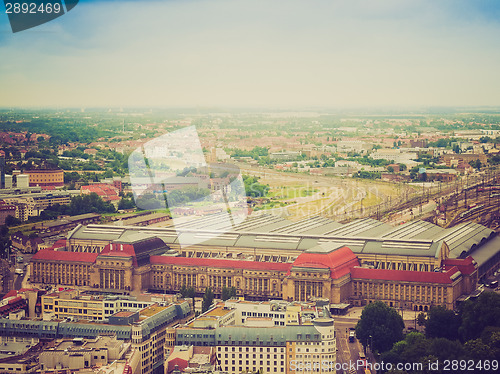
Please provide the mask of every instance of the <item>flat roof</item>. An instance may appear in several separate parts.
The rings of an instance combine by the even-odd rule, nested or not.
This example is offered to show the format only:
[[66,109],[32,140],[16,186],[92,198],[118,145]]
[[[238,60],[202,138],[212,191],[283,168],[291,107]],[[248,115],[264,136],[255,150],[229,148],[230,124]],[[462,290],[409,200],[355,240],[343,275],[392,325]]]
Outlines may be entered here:
[[233,310],[222,307],[216,307],[216,308],[204,314],[205,317],[209,317],[213,316],[216,317],[221,317],[226,315],[232,312],[232,311]]
[[150,317],[166,309],[168,307],[163,307],[156,304],[143,309],[139,312],[140,316],[145,317]]

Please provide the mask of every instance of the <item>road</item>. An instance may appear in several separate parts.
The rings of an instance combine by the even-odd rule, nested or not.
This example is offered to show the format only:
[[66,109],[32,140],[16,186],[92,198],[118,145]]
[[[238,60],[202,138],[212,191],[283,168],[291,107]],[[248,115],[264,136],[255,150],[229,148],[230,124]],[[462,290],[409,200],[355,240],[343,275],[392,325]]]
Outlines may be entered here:
[[[23,283],[29,276],[29,263],[34,255],[15,251],[11,255],[14,266],[11,267],[11,271],[14,273],[13,276],[14,281],[13,288],[17,290],[23,288]],[[15,268],[23,269],[23,275],[15,274]],[[21,257],[23,259],[22,262],[17,262],[17,257]]]
[[344,319],[341,317],[335,316],[336,341],[337,345],[337,363],[346,365],[342,367],[351,367],[351,363],[358,369],[355,371],[346,370],[345,372],[351,374],[357,373],[360,374],[364,374],[364,370],[359,361],[359,352],[364,352],[362,346],[356,338],[354,342],[349,342],[349,329],[356,327],[357,320],[353,319]]

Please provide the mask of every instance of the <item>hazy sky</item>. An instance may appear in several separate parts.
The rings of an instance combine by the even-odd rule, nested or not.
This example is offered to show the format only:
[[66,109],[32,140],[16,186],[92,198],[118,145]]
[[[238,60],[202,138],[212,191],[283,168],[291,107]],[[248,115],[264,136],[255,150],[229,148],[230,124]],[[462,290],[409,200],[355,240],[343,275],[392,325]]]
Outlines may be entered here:
[[221,0],[101,1],[80,0],[79,5],[59,19],[29,30],[12,34],[4,7],[0,4],[0,106],[223,106],[339,107],[362,106],[470,106],[485,105],[500,106],[500,1],[464,1],[382,0],[378,1],[290,0]]

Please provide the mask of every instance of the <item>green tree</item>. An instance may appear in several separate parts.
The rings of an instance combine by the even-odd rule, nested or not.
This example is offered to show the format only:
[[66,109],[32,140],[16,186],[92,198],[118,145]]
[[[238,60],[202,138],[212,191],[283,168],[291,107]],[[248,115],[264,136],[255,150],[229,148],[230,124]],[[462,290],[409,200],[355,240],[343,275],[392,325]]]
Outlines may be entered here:
[[194,298],[196,294],[196,292],[194,288],[193,287],[189,287],[186,289],[186,293],[185,297],[190,298]]
[[246,175],[243,175],[243,179],[246,192],[246,195],[252,197],[265,197],[270,189],[269,185],[264,185],[258,182],[258,178]]
[[14,226],[19,225],[22,223],[19,219],[11,215],[8,215],[5,220],[5,225],[11,227],[9,226]]
[[179,292],[183,298],[185,298],[187,294],[187,288],[185,284],[184,284],[180,287]]
[[437,357],[441,361],[445,360],[462,359],[465,353],[463,348],[459,341],[455,340],[455,342],[445,338],[437,338],[433,339],[427,339],[428,345],[427,354]]
[[425,326],[425,330],[427,338],[438,338],[440,337],[452,340],[458,339],[458,329],[460,325],[460,318],[454,311],[450,310],[443,306],[432,306],[429,311]]
[[489,346],[480,339],[468,340],[464,345],[465,350],[468,356],[471,360],[478,361],[490,360],[494,358],[493,354]]
[[3,225],[1,226],[0,227],[0,254],[3,258],[7,257],[7,254],[10,247],[12,243],[9,236],[9,231],[7,227],[8,226]]
[[425,313],[422,312],[418,314],[417,318],[417,322],[419,326],[425,326],[426,321],[426,317]]
[[400,341],[403,336],[402,332],[404,327],[404,323],[402,318],[395,309],[389,307],[383,302],[377,301],[368,305],[364,308],[361,316],[356,326],[356,336],[365,347],[368,345],[368,341],[372,339],[371,343],[374,350],[382,352],[390,350],[395,342]]
[[236,297],[236,293],[237,291],[235,287],[223,287],[221,297],[223,301],[225,301],[233,297]]
[[76,215],[88,213],[112,213],[116,211],[115,207],[109,202],[103,201],[101,197],[95,193],[89,193],[91,194],[80,196],[76,196],[71,199],[70,208],[70,215]]
[[459,331],[462,341],[466,341],[479,338],[487,326],[500,327],[500,296],[494,292],[484,292],[475,300],[467,300],[463,305],[460,312],[462,322]]
[[202,301],[202,313],[204,313],[209,310],[212,304],[214,299],[214,295],[211,289],[212,288],[207,287],[204,294]]
[[125,197],[121,199],[118,205],[118,209],[130,209],[135,208],[135,204],[133,199],[131,198],[125,198]]

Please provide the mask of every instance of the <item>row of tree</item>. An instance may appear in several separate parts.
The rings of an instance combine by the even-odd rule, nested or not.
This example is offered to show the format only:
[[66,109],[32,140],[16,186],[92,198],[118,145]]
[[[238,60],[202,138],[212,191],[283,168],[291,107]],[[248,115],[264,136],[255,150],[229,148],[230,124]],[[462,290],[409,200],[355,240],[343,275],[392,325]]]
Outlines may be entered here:
[[[417,332],[412,332],[403,337],[404,321],[396,310],[381,302],[375,302],[365,307],[356,328],[356,335],[364,347],[370,347],[375,352],[381,353],[380,360],[386,363],[424,363],[423,367],[429,369],[428,363],[439,360],[442,364],[444,360],[470,360],[469,364],[481,362],[485,360],[500,360],[500,295],[493,292],[484,292],[475,300],[469,300],[462,304],[458,312],[447,309],[443,306],[432,306],[427,315],[420,314],[418,318],[419,324],[425,326],[425,334]],[[454,373],[471,372],[467,368],[453,368]],[[487,372],[488,368],[480,367],[473,367],[474,372]],[[427,371],[414,370],[398,371],[398,373],[418,373]],[[442,366],[438,372],[442,372]]]
[[[202,303],[202,314],[209,310],[213,303],[214,297],[213,290],[209,287],[207,287],[203,296]],[[221,297],[223,301],[225,301],[233,297],[237,297],[237,291],[235,287],[223,287]],[[180,288],[179,292],[183,298],[193,298],[196,296],[196,292],[194,288],[190,286],[191,287],[184,285]]]

